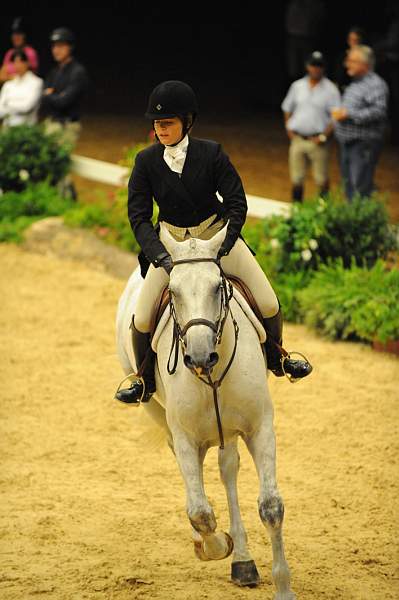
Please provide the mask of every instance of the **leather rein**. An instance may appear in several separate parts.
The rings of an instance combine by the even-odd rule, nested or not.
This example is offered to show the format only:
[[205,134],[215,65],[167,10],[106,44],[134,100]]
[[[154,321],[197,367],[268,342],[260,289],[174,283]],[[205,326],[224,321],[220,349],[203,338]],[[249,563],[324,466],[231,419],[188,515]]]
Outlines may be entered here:
[[[185,335],[190,327],[200,325],[205,325],[212,329],[216,335],[216,343],[220,345],[225,323],[230,312],[234,329],[235,340],[233,350],[229,360],[219,379],[213,381],[210,372],[206,372],[206,379],[194,369],[193,372],[198,379],[207,385],[212,389],[220,442],[219,449],[224,449],[224,439],[218,403],[218,389],[229,370],[233,362],[237,350],[239,327],[231,311],[230,302],[233,295],[233,287],[230,281],[228,281],[220,265],[220,261],[215,258],[190,258],[173,261],[173,266],[186,263],[212,262],[219,267],[221,278],[221,291],[220,310],[218,319],[214,322],[204,318],[197,318],[189,320],[182,328],[179,324],[172,296],[172,292],[169,287],[169,302],[170,312],[173,322],[173,328],[172,343],[167,366],[168,373],[171,375],[175,373],[178,361],[179,343],[184,357],[186,348]],[[173,364],[171,364],[172,356],[173,354]]]

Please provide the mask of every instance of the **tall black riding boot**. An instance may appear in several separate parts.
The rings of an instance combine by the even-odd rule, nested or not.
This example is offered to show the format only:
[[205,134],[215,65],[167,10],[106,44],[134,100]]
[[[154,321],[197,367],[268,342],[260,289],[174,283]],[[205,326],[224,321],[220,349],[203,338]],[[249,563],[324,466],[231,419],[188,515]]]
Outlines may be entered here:
[[282,360],[284,357],[282,350],[282,334],[283,320],[280,302],[278,299],[279,306],[279,310],[273,317],[263,318],[263,323],[267,336],[266,342],[264,344],[268,369],[269,369],[278,377],[284,376],[284,371],[292,376],[293,379],[302,378],[310,374],[313,368],[307,360],[295,360],[288,357],[284,359],[284,370],[282,366]]
[[143,384],[141,380],[134,381],[129,388],[122,389],[116,392],[115,398],[123,402],[131,404],[139,402],[142,396],[141,402],[148,402],[156,389],[155,380],[155,363],[156,353],[152,350],[150,340],[150,333],[143,333],[137,330],[134,324],[134,316],[131,323],[133,347],[138,374],[143,378],[145,385],[145,391],[143,396]]

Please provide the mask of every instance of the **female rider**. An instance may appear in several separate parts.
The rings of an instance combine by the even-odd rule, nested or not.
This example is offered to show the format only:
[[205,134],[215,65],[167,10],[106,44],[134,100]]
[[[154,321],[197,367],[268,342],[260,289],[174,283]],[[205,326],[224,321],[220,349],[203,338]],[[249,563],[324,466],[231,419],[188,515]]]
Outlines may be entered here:
[[[308,361],[285,358],[282,368],[282,316],[280,303],[267,278],[240,234],[247,212],[247,202],[240,177],[219,143],[209,140],[195,138],[188,134],[198,113],[197,101],[192,88],[183,81],[163,81],[150,94],[146,115],[152,122],[158,142],[138,153],[128,184],[128,216],[132,229],[141,248],[139,260],[144,281],[131,324],[133,345],[137,368],[141,372],[145,386],[139,378],[128,388],[119,390],[114,397],[126,403],[135,403],[149,400],[155,391],[155,355],[150,346],[151,319],[156,302],[163,288],[167,285],[174,262],[158,236],[159,226],[154,228],[151,222],[154,198],[159,207],[158,223],[162,221],[176,240],[183,240],[190,236],[209,240],[228,221],[227,234],[217,256],[225,273],[237,276],[247,284],[259,306],[267,336],[265,347],[268,368],[277,376],[284,376],[284,371],[294,378],[303,378],[311,372],[312,367]],[[216,191],[223,199],[223,203],[218,200]]]

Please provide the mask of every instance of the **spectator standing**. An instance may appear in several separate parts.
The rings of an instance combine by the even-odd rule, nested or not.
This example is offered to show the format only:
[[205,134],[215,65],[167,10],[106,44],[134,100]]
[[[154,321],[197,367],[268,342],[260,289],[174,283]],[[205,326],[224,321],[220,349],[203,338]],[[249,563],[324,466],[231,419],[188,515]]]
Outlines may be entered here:
[[359,45],[349,51],[347,62],[347,69],[352,81],[345,91],[342,100],[342,106],[333,109],[332,115],[336,122],[335,133],[339,143],[341,176],[344,182],[346,195],[350,202],[356,193],[365,196],[370,196],[374,189],[374,172],[381,153],[386,129],[389,91],[386,82],[377,74],[373,70],[375,60],[373,50],[369,46]]
[[54,30],[50,37],[52,53],[57,65],[53,68],[45,79],[44,88],[41,104],[45,117],[43,122],[47,133],[61,132],[61,139],[73,147],[75,146],[81,131],[80,114],[80,104],[88,86],[88,79],[85,67],[73,57],[73,53],[75,42],[75,36],[69,29],[62,27]]
[[11,32],[12,48],[7,51],[4,57],[2,66],[0,70],[0,82],[3,82],[13,78],[17,74],[14,62],[12,59],[13,54],[15,50],[23,50],[28,58],[30,69],[36,73],[38,72],[39,62],[37,53],[34,48],[27,44],[26,26],[25,26],[22,18],[18,17],[12,22]]
[[4,83],[0,92],[0,119],[3,119],[3,127],[7,127],[24,124],[35,124],[38,119],[38,109],[40,102],[43,86],[43,80],[36,75],[31,71],[27,55],[24,50],[15,50],[11,56],[11,60],[16,73],[15,77]]
[[281,106],[284,113],[285,123],[287,134],[290,140],[289,159],[289,168],[292,185],[292,200],[297,201],[303,200],[304,184],[308,162],[312,165],[314,179],[319,187],[321,195],[327,194],[329,187],[329,167],[330,141],[333,130],[333,123],[331,117],[331,108],[340,104],[340,95],[336,86],[324,75],[325,69],[325,59],[321,52],[315,50],[308,58],[306,62],[307,75],[291,84],[287,94]]
[[334,80],[338,87],[342,94],[351,81],[346,68],[346,61],[349,51],[354,47],[365,43],[365,39],[366,35],[364,30],[357,26],[352,26],[347,33],[347,47],[345,51],[341,52],[336,63],[334,75]]
[[[56,29],[51,33],[50,38],[52,53],[57,65],[50,72],[45,80],[41,106],[45,116],[43,123],[47,134],[58,133],[60,143],[67,144],[72,152],[75,147],[81,131],[80,112],[80,105],[83,97],[88,87],[88,77],[85,67],[73,57],[75,42],[75,36],[68,28],[62,27]],[[65,197],[77,198],[77,192],[69,173],[58,184],[59,193]]]

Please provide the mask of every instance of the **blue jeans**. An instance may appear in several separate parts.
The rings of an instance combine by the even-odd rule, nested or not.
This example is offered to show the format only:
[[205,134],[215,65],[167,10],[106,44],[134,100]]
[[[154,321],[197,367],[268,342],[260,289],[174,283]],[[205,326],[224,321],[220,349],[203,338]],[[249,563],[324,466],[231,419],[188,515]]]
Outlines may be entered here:
[[373,179],[376,166],[382,150],[383,142],[382,138],[377,140],[356,140],[348,142],[340,142],[340,161],[341,175],[344,182],[346,195],[348,200],[352,200],[356,192],[362,196],[370,196],[375,189]]

